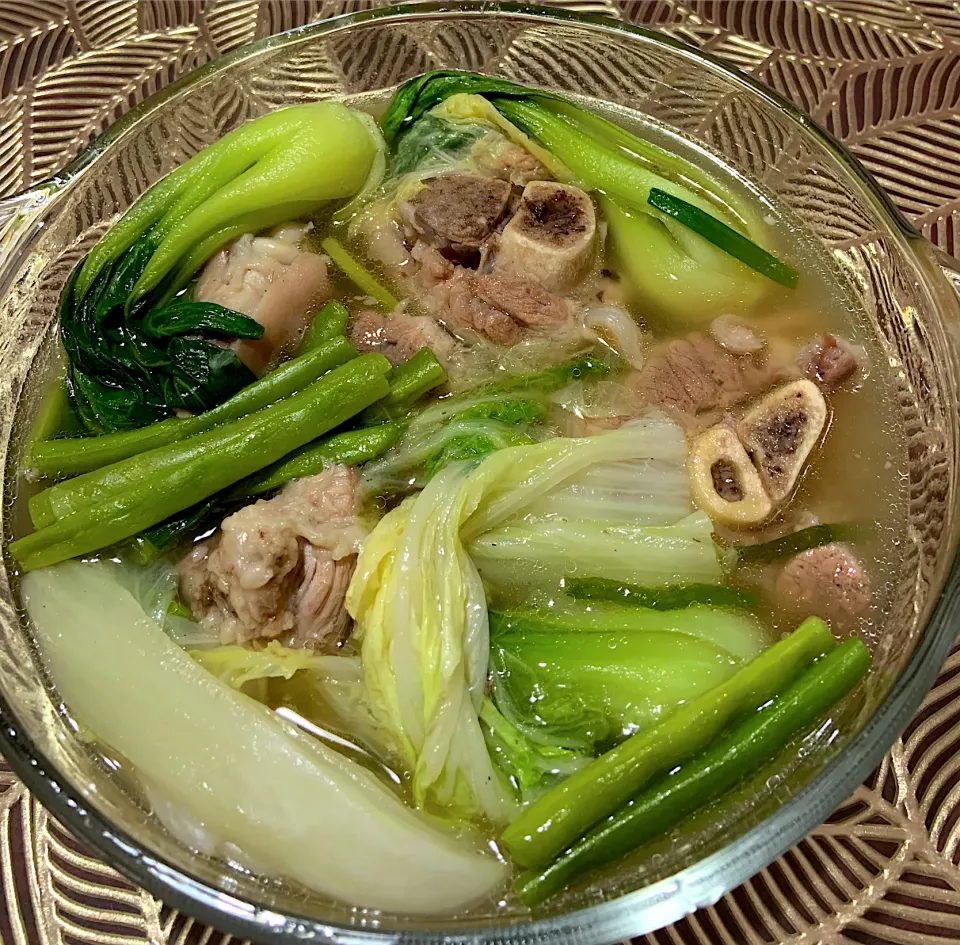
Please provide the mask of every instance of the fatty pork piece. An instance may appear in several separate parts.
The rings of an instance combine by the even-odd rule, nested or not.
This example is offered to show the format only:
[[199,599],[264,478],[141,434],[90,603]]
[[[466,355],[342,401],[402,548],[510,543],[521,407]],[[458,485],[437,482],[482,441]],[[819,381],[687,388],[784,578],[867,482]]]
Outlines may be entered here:
[[181,594],[198,622],[220,633],[221,642],[245,644],[279,638],[293,646],[329,650],[343,639],[350,622],[343,602],[364,534],[357,520],[356,498],[357,472],[344,466],[334,466],[319,474],[290,483],[273,499],[256,501],[223,520],[219,531],[208,541],[199,544],[178,563]]
[[198,280],[194,296],[196,300],[213,302],[250,316],[264,326],[264,335],[259,341],[239,340],[233,346],[239,358],[256,374],[263,374],[282,350],[296,345],[308,325],[308,316],[332,296],[326,257],[300,248],[308,227],[289,223],[263,235],[244,234],[215,255],[205,266]]

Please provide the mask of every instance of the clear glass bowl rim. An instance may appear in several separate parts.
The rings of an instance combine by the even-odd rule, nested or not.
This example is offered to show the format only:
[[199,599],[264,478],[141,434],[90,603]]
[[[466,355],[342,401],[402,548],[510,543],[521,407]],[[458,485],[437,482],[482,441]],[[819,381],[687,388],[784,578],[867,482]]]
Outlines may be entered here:
[[[240,939],[281,943],[322,940],[341,945],[504,943],[564,942],[593,945],[630,938],[666,926],[699,907],[709,905],[765,867],[833,813],[877,764],[914,715],[950,652],[960,621],[960,561],[956,547],[946,550],[952,561],[944,586],[915,649],[877,712],[854,738],[805,788],[733,843],[676,874],[616,899],[563,915],[505,926],[458,926],[454,932],[406,929],[391,931],[335,925],[292,913],[282,914],[228,895],[157,857],[91,807],[25,735],[10,704],[0,695],[0,753],[43,806],[114,868],[171,907]],[[872,175],[839,140],[781,94],[715,56],[660,32],[615,20],[608,16],[526,4],[419,0],[335,17],[253,42],[194,70],[136,106],[108,128],[58,174],[17,197],[0,203],[23,211],[33,193],[61,194],[99,155],[154,110],[195,83],[266,49],[364,23],[402,18],[507,15],[519,18],[593,27],[611,33],[641,36],[724,73],[730,80],[786,114],[846,166],[877,210],[914,248],[917,241],[939,254],[902,214]],[[934,279],[941,275],[924,266]]]

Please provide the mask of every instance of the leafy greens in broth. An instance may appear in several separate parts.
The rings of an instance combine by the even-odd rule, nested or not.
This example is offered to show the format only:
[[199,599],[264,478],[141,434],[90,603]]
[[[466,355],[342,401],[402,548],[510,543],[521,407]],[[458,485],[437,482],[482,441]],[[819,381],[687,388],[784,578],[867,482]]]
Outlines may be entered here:
[[441,71],[408,82],[386,103],[316,103],[280,110],[234,130],[148,190],[79,264],[63,293],[32,433],[23,449],[18,532],[9,549],[21,568],[21,594],[48,671],[70,713],[107,755],[122,755],[125,782],[173,834],[198,852],[357,906],[391,913],[439,915],[494,908],[513,915],[587,883],[592,871],[643,858],[646,846],[717,800],[760,789],[749,778],[767,765],[787,775],[796,760],[782,746],[811,735],[836,703],[851,704],[878,639],[902,531],[902,446],[885,375],[822,248],[768,197],[709,154],[635,114],[483,76]]

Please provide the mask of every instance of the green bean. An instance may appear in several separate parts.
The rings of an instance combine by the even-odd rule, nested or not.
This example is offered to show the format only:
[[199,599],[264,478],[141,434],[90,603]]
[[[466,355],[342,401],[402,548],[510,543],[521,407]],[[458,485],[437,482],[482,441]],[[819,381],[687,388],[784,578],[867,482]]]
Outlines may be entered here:
[[700,808],[718,798],[749,777],[781,751],[787,743],[845,696],[867,672],[870,664],[870,653],[860,640],[851,638],[818,661],[768,706],[745,720],[696,758],[645,790],[612,816],[585,835],[545,868],[521,873],[514,885],[521,899],[531,907],[564,888],[570,881],[588,870],[602,866],[662,834]]
[[[90,437],[48,440],[37,444],[31,455],[31,465],[44,475],[60,477],[89,472],[142,452],[180,440],[256,411],[301,389],[328,371],[357,356],[356,350],[342,336],[329,338],[311,350],[287,362],[210,411],[187,418],[170,418],[142,428]],[[42,491],[30,501],[30,512],[35,526],[40,527],[54,520],[50,505],[51,496]],[[83,487],[81,479],[54,487],[65,493]]]
[[390,392],[388,396],[366,410],[360,417],[360,423],[366,425],[381,423],[400,418],[406,414],[410,407],[426,393],[444,383],[448,375],[430,348],[424,347],[405,362],[393,368],[388,376],[390,384]]
[[385,376],[390,364],[379,354],[367,354],[343,365],[296,394],[255,413],[178,442],[128,458],[103,470],[104,476],[94,498],[56,522],[13,543],[10,550],[26,571],[102,549],[147,529],[269,465],[323,433],[348,420],[371,403],[386,395],[389,389]]
[[376,427],[353,430],[323,438],[291,453],[285,458],[236,484],[226,492],[189,509],[144,532],[134,539],[143,557],[150,560],[163,550],[181,541],[202,528],[212,527],[223,518],[233,504],[276,489],[292,480],[317,474],[333,465],[356,466],[378,457],[398,440],[404,428],[399,424],[383,424]]
[[332,237],[328,237],[322,241],[321,246],[323,250],[354,284],[367,295],[373,298],[388,312],[392,312],[399,304],[398,300],[383,286],[376,279],[371,273],[346,250],[338,240]]
[[301,355],[315,348],[332,338],[345,334],[349,313],[343,303],[336,300],[331,300],[324,305],[314,318],[304,335],[300,350]]
[[569,595],[577,599],[602,600],[659,610],[671,610],[701,604],[750,610],[756,610],[757,600],[753,595],[727,586],[696,583],[669,585],[662,587],[644,587],[604,578],[566,578],[565,589]]
[[814,659],[835,645],[826,623],[811,616],[794,633],[762,653],[725,682],[685,704],[661,722],[629,738],[530,804],[503,833],[502,842],[515,861],[522,867],[542,867],[594,825],[621,807],[652,779],[700,753],[734,719],[759,707],[795,678]]
[[[44,392],[30,431],[30,440],[24,455],[23,468],[29,471],[36,471],[38,467],[34,457],[38,450],[42,449],[50,438],[66,431],[76,434],[80,427],[79,421],[70,406],[65,372],[62,367]],[[70,442],[66,440],[59,442]]]
[[261,494],[277,488],[289,481],[313,475],[332,465],[338,464],[355,466],[379,457],[398,441],[403,431],[403,425],[398,423],[389,423],[336,434],[308,445],[292,453],[277,463],[236,484],[230,491],[227,498],[240,498]]

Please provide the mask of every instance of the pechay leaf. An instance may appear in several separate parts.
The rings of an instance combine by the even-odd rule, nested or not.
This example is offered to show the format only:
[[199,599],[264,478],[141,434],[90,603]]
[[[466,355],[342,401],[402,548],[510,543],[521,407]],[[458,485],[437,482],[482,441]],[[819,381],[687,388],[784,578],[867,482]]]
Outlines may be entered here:
[[180,300],[168,305],[148,311],[142,322],[143,331],[149,336],[159,339],[197,332],[201,332],[215,337],[260,340],[264,333],[264,326],[248,316],[215,303]]
[[391,166],[392,177],[398,177],[413,171],[450,163],[463,153],[468,147],[489,131],[488,127],[480,123],[450,122],[427,113],[415,123],[399,142]]

